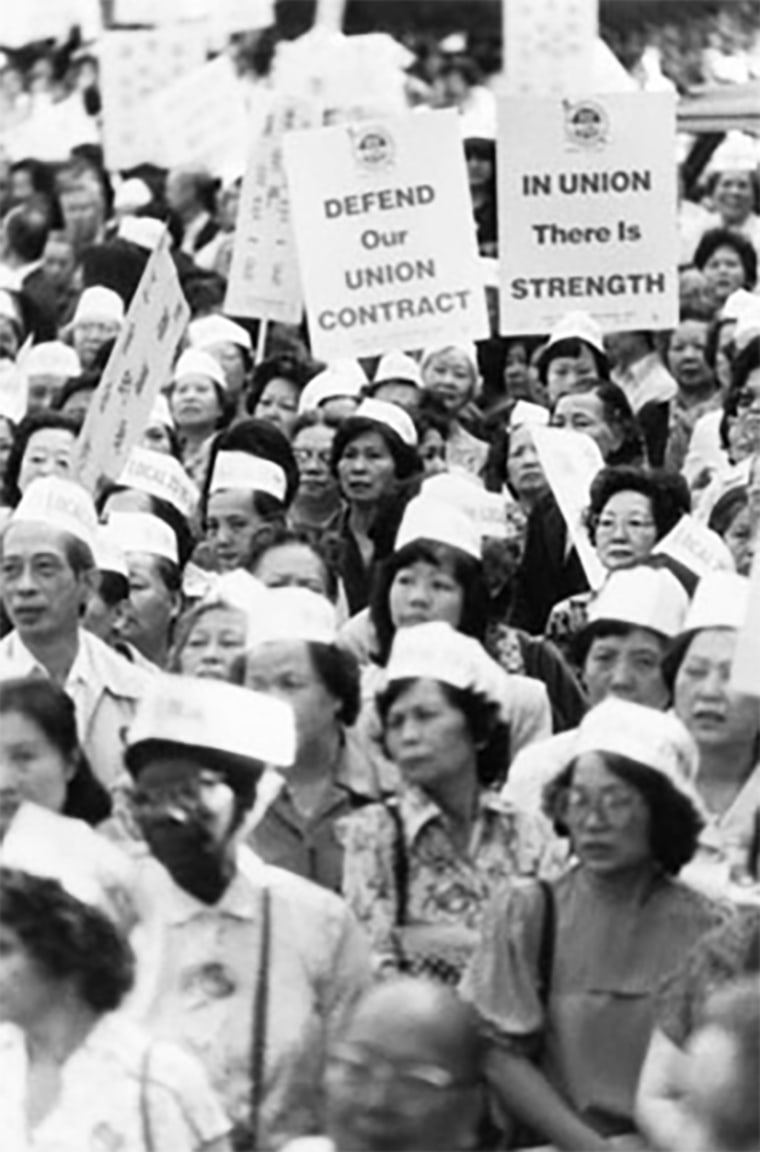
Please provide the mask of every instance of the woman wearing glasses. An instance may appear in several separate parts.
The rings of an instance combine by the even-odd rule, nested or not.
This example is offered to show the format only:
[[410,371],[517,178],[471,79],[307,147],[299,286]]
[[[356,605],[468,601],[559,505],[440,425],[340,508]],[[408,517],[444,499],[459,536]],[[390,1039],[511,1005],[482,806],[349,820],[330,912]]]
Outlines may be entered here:
[[547,787],[544,807],[559,833],[569,836],[577,864],[548,885],[515,880],[493,900],[483,922],[481,939],[461,988],[481,1018],[491,1043],[490,1079],[503,1113],[530,1129],[534,1143],[550,1143],[561,1149],[604,1149],[611,1138],[633,1131],[634,1094],[655,1018],[655,991],[705,932],[732,913],[675,879],[695,851],[702,821],[700,804],[690,782],[696,765],[696,750],[683,725],[672,716],[620,700],[606,700],[584,718],[570,761]]
[[343,506],[339,483],[331,469],[331,454],[336,427],[322,421],[317,412],[305,412],[296,419],[291,432],[291,444],[298,469],[299,480],[298,491],[288,512],[288,523],[291,527],[304,530],[319,536],[323,533],[337,528]]

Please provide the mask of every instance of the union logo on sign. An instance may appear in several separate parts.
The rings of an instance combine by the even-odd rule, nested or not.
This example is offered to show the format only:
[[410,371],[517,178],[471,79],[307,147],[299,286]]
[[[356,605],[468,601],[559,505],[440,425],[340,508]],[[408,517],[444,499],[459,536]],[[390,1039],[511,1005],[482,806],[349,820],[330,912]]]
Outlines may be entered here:
[[392,137],[386,127],[374,125],[352,130],[351,134],[354,156],[359,167],[370,173],[378,172],[393,167],[395,160],[395,144]]
[[599,148],[605,145],[609,136],[610,124],[607,112],[597,101],[584,100],[576,103],[564,102],[565,132],[569,141],[583,148]]

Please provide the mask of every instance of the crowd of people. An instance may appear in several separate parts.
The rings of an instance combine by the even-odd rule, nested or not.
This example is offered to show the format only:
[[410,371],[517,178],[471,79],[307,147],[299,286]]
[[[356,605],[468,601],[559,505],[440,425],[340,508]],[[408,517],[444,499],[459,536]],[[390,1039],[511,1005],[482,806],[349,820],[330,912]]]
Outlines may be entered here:
[[[307,329],[224,314],[239,190],[198,165],[108,172],[99,146],[81,146],[61,165],[30,157],[0,160],[0,1137],[4,1152],[390,1152],[514,1148],[751,1152],[760,1149],[760,692],[738,692],[731,671],[745,636],[760,536],[760,153],[756,138],[731,133],[713,154],[696,202],[681,203],[680,315],[672,331],[604,332],[587,311],[568,311],[552,331],[465,344],[442,337],[430,348],[387,348],[381,357],[317,363]],[[151,252],[165,233],[192,319],[125,466],[90,490],[79,481],[79,438]],[[440,70],[437,103],[459,106],[478,249],[487,261],[498,257],[494,145],[486,93],[459,59]],[[546,428],[595,462],[581,525],[569,524],[562,491],[549,480]]]

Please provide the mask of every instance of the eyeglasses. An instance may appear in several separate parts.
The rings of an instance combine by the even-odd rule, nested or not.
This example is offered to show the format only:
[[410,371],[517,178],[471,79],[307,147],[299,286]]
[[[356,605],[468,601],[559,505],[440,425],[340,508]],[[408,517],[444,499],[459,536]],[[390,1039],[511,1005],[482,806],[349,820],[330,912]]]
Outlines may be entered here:
[[455,1089],[473,1087],[475,1081],[455,1077],[451,1072],[435,1064],[402,1064],[373,1055],[364,1056],[352,1050],[342,1049],[329,1054],[327,1062],[327,1074],[339,1080],[347,1087],[359,1089],[375,1083],[380,1079],[394,1087],[403,1096],[418,1097],[423,1094],[432,1095]]
[[331,459],[331,452],[327,450],[296,449],[292,452],[298,465],[308,464],[311,461],[315,461],[325,466],[329,466]]
[[620,528],[627,534],[639,534],[650,530],[655,527],[653,519],[635,518],[618,518],[610,516],[602,516],[596,522],[596,532],[610,533]]
[[616,788],[603,789],[595,793],[589,793],[579,787],[572,786],[567,792],[565,813],[568,819],[580,823],[585,822],[591,812],[602,816],[610,825],[619,826],[626,822],[638,801],[638,797],[635,793]]

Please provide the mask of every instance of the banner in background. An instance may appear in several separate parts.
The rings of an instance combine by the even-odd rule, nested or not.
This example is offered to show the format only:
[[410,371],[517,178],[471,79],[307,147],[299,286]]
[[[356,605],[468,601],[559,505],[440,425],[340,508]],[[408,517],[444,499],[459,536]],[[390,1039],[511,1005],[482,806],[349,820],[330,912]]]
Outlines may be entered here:
[[561,96],[586,91],[592,73],[594,45],[598,30],[598,0],[502,0],[504,59],[504,70],[507,90],[514,94],[553,95]]
[[392,348],[416,349],[444,339],[453,343],[487,337],[488,319],[461,137],[456,112],[442,111],[287,134],[284,139],[285,161],[299,261],[314,355],[324,360],[374,355]]
[[546,333],[568,311],[584,309],[594,316],[605,332],[674,327],[678,317],[678,279],[677,180],[675,158],[675,97],[670,93],[636,93],[567,100],[504,96],[500,100],[498,191],[501,286],[501,331],[503,335]]

